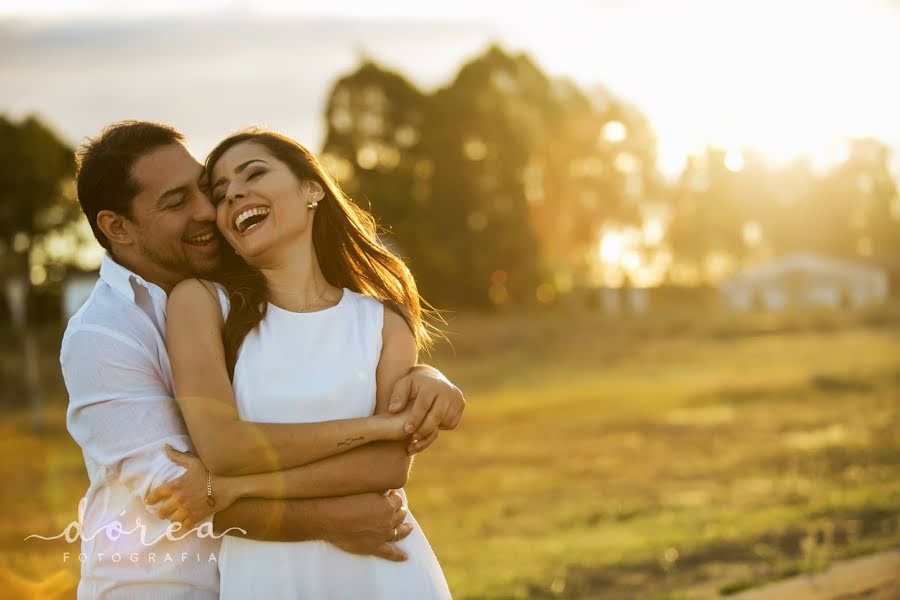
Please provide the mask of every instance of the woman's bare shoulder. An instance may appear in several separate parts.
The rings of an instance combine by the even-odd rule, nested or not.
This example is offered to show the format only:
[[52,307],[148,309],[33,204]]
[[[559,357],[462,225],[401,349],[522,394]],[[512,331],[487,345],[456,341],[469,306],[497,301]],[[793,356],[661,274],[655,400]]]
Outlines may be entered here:
[[167,312],[171,314],[189,314],[194,315],[212,313],[220,314],[218,291],[212,282],[197,278],[189,278],[178,283],[168,295]]

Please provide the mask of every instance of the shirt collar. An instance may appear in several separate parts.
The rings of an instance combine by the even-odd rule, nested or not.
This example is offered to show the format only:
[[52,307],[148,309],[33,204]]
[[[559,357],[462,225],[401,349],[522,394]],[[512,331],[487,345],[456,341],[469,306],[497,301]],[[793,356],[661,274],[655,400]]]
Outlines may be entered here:
[[167,296],[164,290],[157,285],[147,281],[115,261],[107,251],[102,260],[99,276],[102,280],[115,290],[133,302],[135,301],[135,285],[145,288],[150,293],[151,297],[158,298]]

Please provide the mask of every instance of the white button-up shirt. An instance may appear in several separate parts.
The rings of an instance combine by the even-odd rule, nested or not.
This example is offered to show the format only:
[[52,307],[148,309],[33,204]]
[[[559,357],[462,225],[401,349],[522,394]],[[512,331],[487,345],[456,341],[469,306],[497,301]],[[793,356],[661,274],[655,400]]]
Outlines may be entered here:
[[[152,488],[181,476],[186,470],[167,459],[163,449],[166,443],[181,451],[194,450],[176,402],[171,368],[165,344],[166,292],[119,265],[107,255],[102,262],[100,277],[89,299],[70,320],[62,342],[60,360],[69,398],[67,429],[82,449],[90,481],[84,504],[81,555],[82,567],[78,598],[111,598],[149,599],[172,598],[219,598],[218,559],[220,540],[182,531],[169,537],[164,534],[170,523],[157,518],[145,505],[143,499]],[[147,529],[142,537],[140,524]]]

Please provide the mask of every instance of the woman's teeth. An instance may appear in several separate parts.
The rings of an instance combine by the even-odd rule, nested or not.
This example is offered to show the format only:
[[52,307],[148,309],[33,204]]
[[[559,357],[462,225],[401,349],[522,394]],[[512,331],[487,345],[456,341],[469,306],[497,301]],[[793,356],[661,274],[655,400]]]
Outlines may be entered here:
[[[266,216],[270,213],[270,209],[266,207],[258,207],[244,211],[237,216],[234,221],[235,228],[240,232],[244,231],[255,223],[248,224],[245,228],[244,224],[252,217],[259,216]],[[263,219],[261,219],[255,222],[259,222]]]

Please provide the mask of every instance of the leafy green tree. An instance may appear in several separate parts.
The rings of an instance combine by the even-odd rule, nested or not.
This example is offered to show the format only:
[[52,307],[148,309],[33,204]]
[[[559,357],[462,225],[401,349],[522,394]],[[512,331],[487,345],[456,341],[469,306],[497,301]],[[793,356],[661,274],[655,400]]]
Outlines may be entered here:
[[22,276],[30,281],[31,269],[31,250],[44,236],[71,223],[81,216],[75,199],[73,182],[75,167],[73,150],[52,131],[35,117],[29,117],[17,124],[0,115],[0,255],[3,259],[4,277]]
[[432,242],[428,251],[432,268],[426,279],[428,286],[438,292],[437,296],[468,304],[504,303],[509,300],[532,298],[539,278],[539,248],[530,223],[523,178],[532,150],[543,135],[549,121],[560,116],[562,107],[554,98],[552,84],[526,55],[512,56],[492,46],[487,52],[464,65],[451,85],[437,91],[430,100],[426,116],[423,145],[434,166],[429,220],[425,224]]
[[589,98],[570,82],[556,81],[554,86],[557,99],[564,107],[559,118],[550,123],[532,153],[526,172],[526,197],[531,208],[533,227],[551,271],[568,271],[574,284],[584,283],[590,275],[599,242],[600,225],[610,221],[620,225],[641,223],[641,206],[649,201],[659,201],[665,186],[656,168],[656,139],[648,121],[638,110],[604,90]]
[[[26,307],[31,296],[32,278],[40,280],[32,270],[32,249],[47,235],[72,222],[80,214],[72,196],[75,165],[73,152],[56,134],[34,117],[28,117],[18,124],[0,116],[0,254],[2,274],[5,291],[21,293]],[[21,319],[13,319],[23,339],[24,376],[32,407],[33,425],[38,428],[41,424],[39,375],[37,371],[37,351],[26,308]]]
[[870,138],[851,140],[847,158],[817,181],[805,203],[805,211],[812,220],[806,230],[806,237],[813,249],[844,256],[868,259],[887,267],[893,275],[894,281],[900,281],[900,208],[897,185],[888,168],[890,149],[882,143]]
[[675,215],[670,226],[669,235],[674,249],[680,259],[700,265],[711,252],[726,252],[735,256],[742,252],[741,233],[746,217],[746,207],[739,205],[737,194],[737,177],[725,166],[726,151],[709,147],[702,156],[691,156],[674,189],[673,200]]
[[526,55],[510,55],[495,45],[462,66],[453,82],[432,94],[424,94],[400,75],[367,62],[335,83],[326,110],[328,129],[323,156],[324,163],[357,201],[370,201],[374,213],[396,235],[388,241],[409,258],[425,295],[442,305],[481,305],[534,300],[538,283],[560,269],[582,274],[604,219],[636,220],[641,198],[658,192],[659,177],[655,169],[655,139],[647,121],[636,109],[607,93],[590,98],[569,81],[549,79]]
[[388,242],[396,245],[403,254],[415,254],[424,241],[421,230],[415,225],[425,218],[423,201],[428,197],[427,188],[430,163],[421,151],[422,128],[427,97],[400,75],[383,69],[371,62],[365,62],[353,73],[337,81],[332,89],[326,110],[328,129],[323,151],[323,159],[326,166],[355,200],[364,204],[370,201],[372,210],[394,235]]
[[869,138],[850,140],[846,159],[821,176],[816,176],[807,160],[798,160],[778,169],[768,166],[760,155],[745,151],[737,162],[722,150],[711,148],[702,156],[690,158],[671,195],[675,216],[667,233],[678,261],[699,265],[713,252],[723,252],[735,259],[737,265],[759,258],[767,258],[797,251],[811,251],[833,256],[868,260],[886,267],[895,282],[900,281],[900,202],[897,185],[889,170],[890,150],[880,142]]

